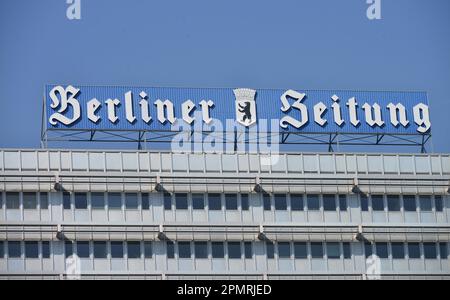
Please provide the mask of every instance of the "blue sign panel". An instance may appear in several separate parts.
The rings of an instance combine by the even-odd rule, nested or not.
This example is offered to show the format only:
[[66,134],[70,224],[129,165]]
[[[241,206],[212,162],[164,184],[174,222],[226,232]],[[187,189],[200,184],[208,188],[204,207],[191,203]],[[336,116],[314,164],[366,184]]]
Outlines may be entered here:
[[229,119],[239,126],[248,127],[256,126],[262,120],[278,120],[279,130],[283,132],[327,133],[374,133],[397,134],[423,134],[431,132],[431,126],[427,96],[425,92],[380,92],[290,89],[204,88],[173,88],[151,87],[107,86],[50,85],[46,86],[46,116],[48,129],[107,130],[156,130],[171,131],[176,124],[183,123],[184,128],[192,126],[198,121],[209,125],[219,122],[226,124]]

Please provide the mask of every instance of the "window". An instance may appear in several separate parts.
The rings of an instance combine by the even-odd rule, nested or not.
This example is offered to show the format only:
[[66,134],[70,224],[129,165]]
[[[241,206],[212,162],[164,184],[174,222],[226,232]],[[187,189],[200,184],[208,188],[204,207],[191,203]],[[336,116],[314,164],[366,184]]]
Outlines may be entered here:
[[191,258],[191,253],[190,242],[178,242],[178,252],[179,258]]
[[323,248],[323,244],[319,242],[312,242],[311,245],[311,254],[312,258],[323,258],[324,254]]
[[366,195],[360,195],[359,198],[360,196],[360,200],[361,210],[364,211],[368,211],[368,199]]
[[81,241],[76,243],[77,255],[78,257],[83,258],[88,258],[90,257],[89,242],[87,241]]
[[404,259],[405,257],[405,251],[404,244],[399,242],[397,242],[391,244],[392,254],[393,259]]
[[104,194],[102,193],[91,193],[91,205],[92,209],[104,209],[105,205],[104,198]]
[[345,195],[339,195],[338,197],[339,203],[339,207],[340,211],[347,211],[347,196]]
[[192,203],[193,209],[204,210],[205,205],[204,200],[204,195],[202,194],[192,194]]
[[121,193],[109,193],[108,196],[108,205],[109,209],[118,210],[120,210],[122,207]]
[[42,192],[40,194],[40,208],[44,210],[47,210],[49,206],[48,195],[48,193]]
[[75,193],[75,209],[87,209],[87,194],[85,193]]
[[421,211],[432,211],[432,207],[431,198],[430,196],[420,196],[419,200],[420,204]]
[[167,210],[171,210],[172,208],[172,203],[171,194],[167,193],[164,193],[163,198],[164,209]]
[[49,258],[50,258],[50,242],[48,241],[43,241],[42,244],[42,258],[46,259]]
[[144,257],[147,258],[152,258],[153,256],[152,246],[152,242],[150,241],[144,241]]
[[39,245],[37,241],[26,241],[25,244],[25,257],[28,258],[39,258]]
[[104,241],[95,241],[93,242],[94,258],[104,259],[107,258],[107,243]]
[[238,206],[237,199],[237,195],[235,194],[225,194],[225,208],[228,210],[237,210]]
[[376,243],[375,247],[376,249],[376,254],[379,258],[383,259],[387,259],[389,257],[388,252],[388,243],[384,243],[385,242],[381,243]]
[[326,242],[327,254],[328,259],[340,259],[340,243],[334,242],[328,242],[327,244]]
[[291,194],[291,210],[294,211],[303,211],[304,209],[303,199],[303,195],[297,194]]
[[336,202],[335,195],[323,195],[323,200],[324,210],[327,211],[336,211]]
[[307,195],[307,204],[308,210],[314,211],[315,210],[320,210],[320,206],[319,195]]
[[264,193],[263,196],[263,206],[264,210],[269,211],[271,210],[271,198],[270,194]]
[[150,208],[149,194],[147,193],[143,193],[142,195],[141,193],[142,210],[149,210]]
[[344,243],[343,244],[343,249],[344,259],[350,259],[351,257],[351,247],[350,243],[346,242]]
[[127,244],[127,250],[128,258],[131,259],[136,259],[141,258],[141,243],[138,241],[128,241]]
[[208,258],[207,247],[207,242],[194,242],[194,246],[195,256],[197,259],[204,259]]
[[250,242],[244,242],[244,255],[246,259],[251,259],[253,256],[252,243]]
[[365,243],[364,245],[365,253],[365,257],[368,258],[372,256],[373,254],[373,248],[371,243]]
[[224,258],[224,244],[221,242],[213,242],[211,243],[212,251],[212,258]]
[[408,243],[408,255],[410,259],[419,259],[421,258],[420,251],[420,244],[418,243]]
[[438,212],[443,212],[443,201],[442,196],[437,196],[439,195],[435,196],[435,210]]
[[384,200],[382,195],[372,195],[372,210],[375,211],[384,211]]
[[121,258],[121,260],[124,256],[124,251],[123,242],[121,241],[111,241],[110,245],[111,249],[111,258]]
[[126,193],[125,196],[125,208],[128,209],[134,209],[134,210],[138,209],[138,195],[135,193]]
[[245,211],[249,210],[249,195],[247,194],[241,194],[241,210]]
[[23,194],[23,208],[26,209],[36,209],[37,207],[37,197],[36,193],[30,193],[26,192],[24,193]]
[[290,258],[291,254],[290,247],[290,243],[288,242],[279,242],[278,245],[278,257],[281,258]]
[[228,242],[228,258],[231,259],[240,259],[241,257],[241,243],[239,242]]
[[188,209],[188,207],[187,194],[183,193],[179,193],[175,194],[175,203],[176,209],[184,209],[184,210]]
[[2,241],[0,241],[0,259],[4,259],[4,253],[5,255],[4,250],[4,242]]
[[[448,257],[448,250],[447,243],[441,243],[439,244],[440,252],[440,258],[443,259],[447,259]],[[0,246],[1,248],[1,244]]]
[[400,206],[400,200],[399,196],[395,195],[388,195],[387,197],[387,201],[388,209],[389,211],[396,212],[400,211],[401,204]]
[[65,253],[65,257],[67,258],[73,255],[73,243],[70,241],[65,241],[64,244]]
[[11,258],[20,258],[21,256],[21,242],[19,241],[8,241],[8,245],[7,243],[8,249],[8,257]]
[[287,210],[287,202],[286,195],[284,194],[275,194],[274,196],[274,200],[275,210]]
[[20,207],[19,193],[13,192],[7,192],[6,195],[6,208],[9,209],[19,209]]
[[274,244],[270,242],[267,242],[266,245],[266,250],[267,258],[269,259],[273,259],[274,257]]
[[219,194],[208,194],[208,206],[209,210],[221,210],[222,208],[221,199],[221,195]]
[[307,257],[307,244],[304,242],[295,242],[294,245],[294,255],[296,259],[306,259]]
[[425,243],[423,244],[424,250],[424,255],[425,259],[437,259],[437,248],[435,243]]
[[403,198],[404,208],[405,212],[415,212],[417,211],[416,200],[415,196],[411,195],[404,195]]
[[66,209],[71,209],[71,197],[70,193],[66,192],[63,192],[63,208]]
[[166,244],[167,252],[167,258],[172,259],[175,257],[175,247],[174,242],[170,241],[169,240]]

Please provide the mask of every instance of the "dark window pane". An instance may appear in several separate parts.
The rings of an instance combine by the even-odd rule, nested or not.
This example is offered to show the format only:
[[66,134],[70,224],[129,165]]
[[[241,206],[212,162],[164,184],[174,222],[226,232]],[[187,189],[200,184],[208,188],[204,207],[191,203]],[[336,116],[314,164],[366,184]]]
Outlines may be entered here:
[[128,241],[127,244],[127,248],[128,258],[130,259],[134,259],[141,258],[141,243],[137,241]]
[[274,250],[274,244],[270,242],[267,242],[266,245],[266,250],[267,258],[269,259],[273,259],[274,257],[275,248]]
[[48,195],[48,193],[42,192],[40,194],[40,208],[44,210],[47,210],[49,206]]
[[416,212],[417,210],[416,201],[416,197],[412,195],[404,195],[403,198],[404,208],[405,212]]
[[26,209],[36,209],[37,207],[37,194],[35,193],[31,193],[25,192],[27,193],[23,193],[23,208]]
[[368,211],[368,199],[366,195],[360,195],[360,199],[361,211]]
[[211,243],[212,249],[212,257],[215,258],[224,258],[224,244],[221,242],[213,242]]
[[208,209],[211,210],[221,210],[222,208],[221,199],[221,195],[219,194],[208,194]]
[[93,242],[94,252],[94,258],[98,258],[103,259],[107,258],[107,243],[104,241],[95,241]]
[[123,258],[124,256],[124,251],[123,242],[121,241],[111,241],[110,245],[111,247],[111,257],[114,258]]
[[190,242],[178,242],[178,252],[179,258],[191,258],[191,253]]
[[443,259],[447,259],[448,257],[448,244],[446,243],[441,243],[439,244],[440,252],[440,258]]
[[120,210],[122,207],[121,193],[108,193],[108,205],[109,209],[118,210]]
[[439,195],[435,196],[435,208],[437,212],[442,212],[443,210],[443,201],[442,196],[437,196]]
[[286,195],[284,194],[275,194],[274,197],[275,210],[287,210],[287,202]]
[[39,245],[37,241],[26,241],[25,244],[25,257],[28,258],[38,258],[39,256]]
[[87,209],[87,194],[85,193],[75,193],[75,209]]
[[248,210],[249,210],[249,195],[247,194],[241,194],[241,210],[245,211]]
[[371,243],[365,243],[364,245],[365,253],[365,257],[367,258],[372,256],[373,254],[373,248]]
[[424,250],[424,255],[425,259],[437,259],[437,248],[435,243],[425,243],[423,244]]
[[166,244],[167,250],[167,258],[171,259],[175,257],[175,247],[174,242],[170,241],[169,240]]
[[188,207],[187,194],[183,193],[179,193],[175,194],[175,203],[176,209],[188,209]]
[[339,202],[339,207],[340,211],[347,211],[347,196],[345,195],[340,195],[338,196]]
[[395,243],[392,243],[392,255],[393,259],[404,259],[405,257],[405,253],[404,244],[399,242]]
[[271,198],[270,194],[268,194],[264,193],[263,196],[263,209],[267,211],[270,211],[271,209]]
[[204,195],[202,194],[192,194],[192,201],[193,209],[196,209],[203,210],[205,206],[204,197]]
[[388,258],[388,244],[386,243],[376,243],[375,247],[376,249],[376,254],[379,258],[386,259]]
[[336,211],[336,204],[335,195],[323,195],[323,200],[324,210],[327,211]]
[[0,259],[4,259],[5,252],[4,249],[4,242],[2,241],[0,241]]
[[417,259],[421,258],[420,251],[420,244],[418,243],[408,243],[408,255],[410,259]]
[[152,246],[152,242],[150,241],[144,241],[144,257],[147,258],[152,258],[153,254]]
[[384,211],[384,200],[382,195],[372,195],[372,210],[375,211]]
[[148,193],[144,193],[141,195],[142,209],[143,210],[149,210],[150,208],[150,204],[149,195]]
[[350,259],[351,257],[351,247],[350,243],[346,243],[348,242],[344,243],[343,244],[343,249],[344,259]]
[[7,243],[8,249],[8,257],[11,258],[20,258],[21,256],[21,242],[19,241],[8,241],[8,245]]
[[246,259],[251,259],[253,257],[253,253],[252,244],[251,242],[244,242],[244,255]]
[[395,195],[388,195],[387,198],[388,210],[393,212],[400,211],[400,207],[401,207],[400,203],[400,199],[399,196]]
[[125,208],[128,209],[138,209],[138,195],[135,193],[126,193],[125,196]]
[[66,209],[71,209],[71,197],[70,193],[66,192],[64,192],[63,195],[63,208]]
[[50,258],[50,242],[48,241],[43,241],[42,244],[42,257],[45,258]]
[[91,193],[91,205],[92,209],[104,209],[105,205],[104,197],[104,193]]
[[237,194],[225,194],[225,208],[228,210],[237,210],[238,206],[237,199]]
[[314,211],[316,210],[320,210],[320,206],[319,195],[307,195],[307,204],[308,210]]
[[312,258],[323,258],[324,254],[323,248],[323,244],[320,242],[312,242],[311,245],[311,254]]
[[65,241],[64,244],[65,253],[65,257],[67,258],[73,255],[73,243],[70,241]]
[[419,200],[420,204],[421,211],[432,211],[432,207],[431,198],[430,196],[420,196]]
[[278,245],[278,254],[279,258],[290,258],[291,254],[290,247],[290,243],[288,242],[279,242]]
[[304,242],[295,242],[294,245],[294,254],[296,259],[306,259],[307,257],[307,244]]
[[76,243],[77,252],[77,256],[81,258],[88,258],[90,257],[89,242],[87,241],[80,241]]
[[241,257],[241,243],[239,242],[228,242],[228,258],[231,259],[240,259]]
[[19,209],[20,207],[19,193],[13,192],[7,192],[6,195],[6,208],[9,209]]
[[171,194],[167,193],[164,193],[163,197],[164,207],[165,210],[171,210],[172,208],[172,203]]
[[291,194],[291,210],[294,211],[303,211],[304,209],[303,199],[303,195],[299,194]]
[[207,247],[207,242],[194,242],[194,246],[195,256],[197,259],[204,259],[208,258]]
[[340,243],[334,242],[328,242],[327,244],[326,242],[327,254],[328,259],[340,259]]

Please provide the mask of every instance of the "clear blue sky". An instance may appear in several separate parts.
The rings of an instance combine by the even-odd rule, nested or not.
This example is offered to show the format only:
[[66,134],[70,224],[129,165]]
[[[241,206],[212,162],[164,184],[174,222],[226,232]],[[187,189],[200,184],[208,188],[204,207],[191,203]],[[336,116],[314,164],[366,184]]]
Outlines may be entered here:
[[136,0],[82,0],[81,9],[82,19],[70,21],[66,17],[67,0],[0,0],[0,148],[39,147],[43,87],[45,83],[99,84],[161,86],[226,87],[381,90],[423,90],[428,92],[431,108],[434,151],[450,153],[450,0],[382,0],[382,20],[369,21],[366,16],[367,0],[291,0],[287,1],[237,0],[181,0],[150,1]]

